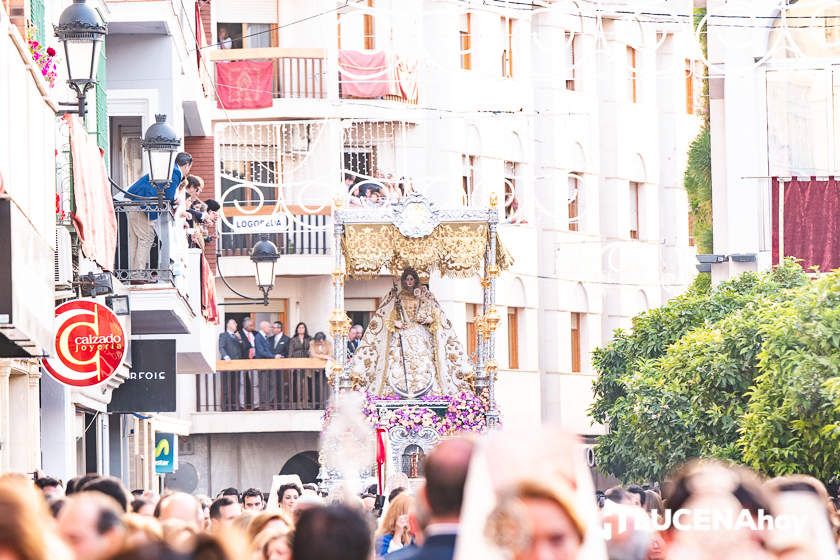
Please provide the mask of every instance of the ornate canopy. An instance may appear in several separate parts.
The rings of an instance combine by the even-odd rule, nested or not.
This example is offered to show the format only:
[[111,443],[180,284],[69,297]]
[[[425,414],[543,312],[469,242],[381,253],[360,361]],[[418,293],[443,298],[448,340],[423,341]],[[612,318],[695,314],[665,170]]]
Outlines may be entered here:
[[496,266],[501,270],[507,270],[514,260],[501,243],[491,225],[498,221],[496,209],[471,209],[439,210],[422,195],[415,193],[388,207],[337,209],[335,216],[337,226],[343,226],[342,249],[348,277],[368,277],[378,275],[384,266],[393,274],[398,274],[409,266],[424,275],[436,269],[444,276],[467,277],[482,274],[487,250],[491,247],[490,236],[495,234]]

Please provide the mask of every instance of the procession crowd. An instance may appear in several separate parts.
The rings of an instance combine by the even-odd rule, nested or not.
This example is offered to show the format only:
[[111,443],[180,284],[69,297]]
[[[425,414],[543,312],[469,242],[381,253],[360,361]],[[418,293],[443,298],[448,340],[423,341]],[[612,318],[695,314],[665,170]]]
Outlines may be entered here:
[[[117,478],[89,475],[70,480],[65,486],[57,479],[9,474],[0,476],[0,560],[334,560],[494,558],[468,545],[478,536],[505,553],[497,557],[519,560],[603,559],[618,560],[705,559],[772,560],[837,559],[840,540],[837,503],[818,480],[803,476],[789,476],[764,481],[747,469],[712,461],[692,463],[677,471],[663,486],[663,492],[634,486],[612,488],[594,500],[590,483],[569,479],[570,465],[540,465],[549,476],[522,479],[501,489],[493,487],[499,474],[474,481],[480,447],[474,438],[459,437],[440,442],[425,459],[422,486],[405,485],[380,496],[376,486],[359,496],[340,486],[328,494],[314,485],[276,476],[270,490],[225,488],[214,499],[177,492],[161,495],[141,490],[129,492]],[[747,520],[736,526],[704,527],[700,521],[708,517]],[[490,496],[495,505],[478,526],[473,515]],[[769,515],[779,522],[773,528],[760,522]],[[679,528],[673,512],[688,512]],[[786,516],[794,522],[783,525],[780,520]]]

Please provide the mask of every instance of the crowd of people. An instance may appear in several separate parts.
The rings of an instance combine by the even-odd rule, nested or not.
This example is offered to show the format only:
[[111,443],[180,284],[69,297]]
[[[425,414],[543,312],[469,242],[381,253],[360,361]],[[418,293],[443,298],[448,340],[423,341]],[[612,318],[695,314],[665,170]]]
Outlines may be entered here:
[[[219,358],[225,361],[294,358],[313,358],[329,361],[334,357],[333,345],[324,332],[319,331],[312,335],[304,322],[298,323],[291,336],[285,334],[283,322],[260,321],[259,327],[251,317],[244,317],[239,325],[235,319],[227,319],[224,333],[220,333],[218,341]],[[313,369],[300,370],[303,375],[286,377],[276,383],[268,379],[274,374],[258,369],[250,370],[244,367],[241,371],[227,375],[227,383],[221,387],[225,409],[246,410],[260,409],[261,405],[273,401],[280,402],[292,395],[309,402],[322,402],[327,396]],[[347,355],[352,356],[358,346],[363,330],[362,325],[353,325],[349,330],[347,344]],[[323,372],[326,367],[319,367],[319,371]]]
[[151,265],[151,251],[156,239],[161,239],[165,225],[161,223],[161,211],[150,201],[160,196],[170,204],[169,210],[174,226],[174,243],[182,248],[202,248],[216,237],[220,205],[214,198],[203,202],[200,196],[205,184],[201,177],[190,174],[194,158],[189,153],[181,152],[176,155],[170,183],[159,193],[148,174],[144,175],[117,197],[119,201],[133,203],[139,208],[127,212],[128,244],[126,248],[128,256],[129,280],[135,284],[159,280],[145,277],[144,271],[164,267]]
[[349,194],[349,206],[377,207],[397,203],[402,197],[411,193],[413,189],[409,180],[404,177],[398,179],[391,173],[385,173],[381,180],[361,180],[353,174],[347,173],[344,176],[344,187]]
[[[330,495],[292,476],[275,476],[270,490],[225,488],[213,499],[173,491],[160,496],[140,489],[129,493],[118,479],[89,475],[73,479],[66,486],[52,478],[31,479],[14,473],[0,476],[0,560],[228,560],[438,560],[461,559],[564,560],[568,559],[651,560],[745,560],[837,560],[840,541],[837,502],[820,482],[807,476],[786,476],[763,481],[746,469],[714,461],[693,462],[676,472],[662,488],[614,487],[594,499],[580,500],[581,492],[592,491],[569,464],[543,465],[546,476],[517,478],[495,465],[486,479],[476,464],[490,457],[471,436],[444,440],[427,455],[423,466],[424,484],[399,486],[380,496],[377,485],[357,496],[340,487]],[[741,512],[737,518],[755,522],[709,529],[698,522]],[[663,520],[678,511],[688,512],[681,525]],[[771,514],[779,523],[774,527],[761,526],[760,521]],[[784,515],[795,522],[782,525]],[[474,543],[489,543],[486,551]],[[475,524],[477,510],[483,521]]]

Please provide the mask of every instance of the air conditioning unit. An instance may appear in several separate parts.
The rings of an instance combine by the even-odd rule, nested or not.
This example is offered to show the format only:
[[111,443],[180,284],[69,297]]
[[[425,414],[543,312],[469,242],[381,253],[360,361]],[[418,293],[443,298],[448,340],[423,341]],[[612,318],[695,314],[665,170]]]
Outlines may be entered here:
[[56,290],[72,288],[73,275],[72,258],[72,241],[70,233],[68,229],[62,226],[56,226],[56,249],[54,263],[54,278]]

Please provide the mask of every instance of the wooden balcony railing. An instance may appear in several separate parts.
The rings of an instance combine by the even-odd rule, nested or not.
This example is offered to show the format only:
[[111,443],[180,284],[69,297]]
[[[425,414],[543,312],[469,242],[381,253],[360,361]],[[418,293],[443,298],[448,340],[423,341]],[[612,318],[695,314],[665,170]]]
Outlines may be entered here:
[[210,49],[209,59],[218,65],[231,61],[258,60],[272,60],[274,65],[273,98],[307,98],[314,99],[326,97],[327,86],[325,49],[310,49],[267,47],[268,48]]
[[217,362],[217,373],[196,375],[196,412],[323,410],[329,400],[330,390],[324,370],[326,361],[313,358],[288,358],[282,359],[230,360]]

